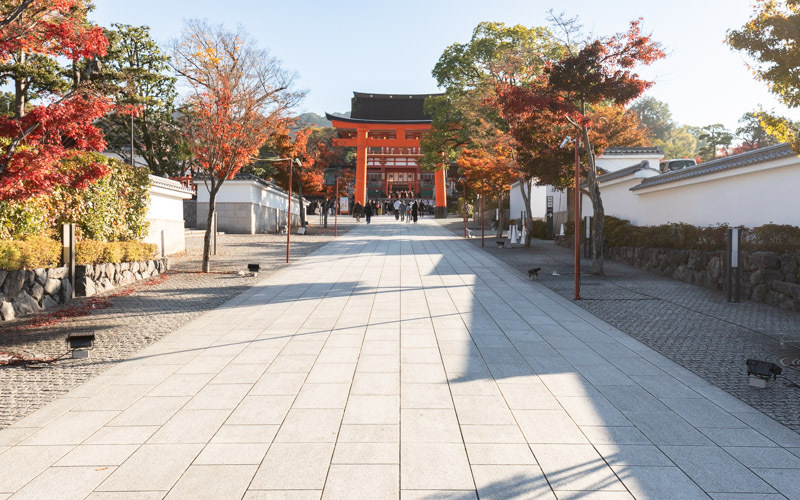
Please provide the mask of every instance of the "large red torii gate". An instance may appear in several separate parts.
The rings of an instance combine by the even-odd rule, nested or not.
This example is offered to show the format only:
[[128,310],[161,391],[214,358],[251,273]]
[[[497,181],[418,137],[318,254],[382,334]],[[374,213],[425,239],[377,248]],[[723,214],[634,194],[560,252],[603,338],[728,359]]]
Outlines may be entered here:
[[[405,165],[413,165],[416,186],[419,186],[419,168],[415,162],[421,155],[420,139],[431,129],[431,120],[422,113],[422,104],[427,95],[407,95],[365,94],[356,92],[352,101],[351,118],[325,114],[339,132],[339,137],[334,139],[334,146],[356,147],[356,178],[355,201],[364,205],[368,200],[367,177],[370,156],[383,160],[389,158],[393,160],[403,159]],[[434,172],[434,188],[436,212],[436,217],[446,217],[446,173],[443,166]],[[382,171],[381,176],[387,175]]]

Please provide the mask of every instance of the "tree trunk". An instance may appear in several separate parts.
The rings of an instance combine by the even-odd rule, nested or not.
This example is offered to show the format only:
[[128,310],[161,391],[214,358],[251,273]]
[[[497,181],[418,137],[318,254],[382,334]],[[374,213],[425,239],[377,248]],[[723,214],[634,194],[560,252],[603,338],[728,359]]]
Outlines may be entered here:
[[[19,79],[15,79],[15,97],[14,110],[16,119],[20,119],[24,117],[26,113],[27,97],[28,85],[29,85],[27,77],[20,77]],[[20,53],[18,57],[18,64],[22,67],[26,61],[26,57],[25,53]]]
[[520,179],[520,191],[522,195],[524,204],[526,208],[525,211],[525,222],[526,232],[524,244],[526,248],[530,247],[532,228],[532,216],[530,208],[531,207],[530,196],[532,185],[532,179],[526,179]]
[[202,272],[210,272],[211,234],[215,227],[212,227],[214,212],[215,214],[215,199],[220,186],[216,183],[212,173],[211,178],[211,187],[209,191],[209,207],[207,219],[206,230],[204,237],[204,244],[202,264]]
[[326,198],[326,199],[323,205],[323,227],[327,229],[328,227],[328,216],[330,207],[332,206],[330,198]]
[[[588,134],[588,129],[582,126],[582,133],[587,153],[588,166],[587,173],[587,184],[593,207],[593,219],[591,235],[592,253],[592,275],[604,275],[604,257],[603,253],[604,231],[604,210],[597,175],[595,156],[593,150]],[[575,196],[581,196],[580,190]],[[575,227],[575,231],[579,231],[579,227]]]

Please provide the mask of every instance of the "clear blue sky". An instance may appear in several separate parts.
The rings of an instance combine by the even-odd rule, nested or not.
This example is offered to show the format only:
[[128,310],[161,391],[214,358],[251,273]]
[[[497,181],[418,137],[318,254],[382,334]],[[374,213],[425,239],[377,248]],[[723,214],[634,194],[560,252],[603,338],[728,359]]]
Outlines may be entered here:
[[425,93],[438,91],[430,71],[447,45],[468,40],[474,27],[481,21],[499,21],[507,24],[546,25],[547,10],[552,6],[571,15],[579,15],[586,29],[602,35],[624,30],[630,20],[642,16],[646,29],[666,47],[669,57],[640,72],[656,82],[648,94],[669,104],[676,122],[699,126],[720,122],[734,129],[740,116],[760,105],[798,119],[800,113],[787,111],[768,93],[764,84],[753,79],[741,54],[731,51],[723,42],[726,30],[740,27],[750,17],[752,0],[671,0],[634,2],[618,0],[597,1],[569,0],[548,3],[532,0],[406,0],[399,2],[348,0],[281,0],[139,0],[131,3],[118,0],[94,0],[97,7],[91,18],[103,26],[115,22],[150,26],[156,40],[163,43],[179,35],[184,19],[196,17],[232,26],[240,24],[289,69],[298,72],[300,86],[311,91],[299,111],[328,112],[349,110],[352,91],[387,93]]

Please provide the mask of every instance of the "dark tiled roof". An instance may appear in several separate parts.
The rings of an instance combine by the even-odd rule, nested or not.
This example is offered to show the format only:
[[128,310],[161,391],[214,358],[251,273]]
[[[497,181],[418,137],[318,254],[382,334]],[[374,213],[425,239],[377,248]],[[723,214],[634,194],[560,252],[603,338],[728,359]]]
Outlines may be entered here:
[[368,124],[381,124],[385,123],[396,124],[429,124],[433,121],[431,119],[411,120],[381,119],[361,119],[337,116],[326,113],[326,117],[330,122],[335,120],[341,122],[359,124],[359,123]]
[[791,145],[783,143],[778,145],[761,148],[755,150],[710,161],[694,166],[661,174],[644,180],[638,185],[630,189],[636,190],[695,177],[706,175],[722,171],[749,166],[755,164],[798,155],[792,149]]
[[193,194],[192,190],[184,188],[179,182],[170,179],[152,175],[150,175],[150,178],[152,185],[172,190],[186,193]]
[[[285,189],[277,185],[273,181],[268,181],[248,172],[238,172],[232,180],[237,181],[251,181],[266,187],[282,192],[286,192]],[[200,176],[196,176],[194,183],[198,185],[202,183],[205,177]]]
[[649,164],[645,159],[637,164],[624,168],[623,169],[598,176],[598,182],[605,182],[632,174],[640,170],[647,169],[657,172],[655,169],[650,169]]
[[425,99],[435,94],[377,94],[354,92],[354,96],[351,101],[351,118],[362,120],[407,121],[430,120],[430,116],[424,113],[423,107]]
[[653,154],[664,154],[660,146],[646,147],[618,147],[610,146],[604,150],[601,156],[608,155],[630,155]]
[[235,174],[233,180],[248,180],[253,181],[268,187],[274,187],[273,184],[253,174],[246,172],[240,172]]

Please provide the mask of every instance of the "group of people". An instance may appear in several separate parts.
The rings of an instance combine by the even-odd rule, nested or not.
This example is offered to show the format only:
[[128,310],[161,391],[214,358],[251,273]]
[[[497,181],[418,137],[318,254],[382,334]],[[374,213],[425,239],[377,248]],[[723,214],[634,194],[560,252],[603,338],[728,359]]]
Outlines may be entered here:
[[366,205],[362,205],[360,202],[356,201],[353,206],[353,215],[357,222],[360,222],[363,217],[368,225],[371,221],[371,218],[376,215],[393,214],[396,220],[408,223],[413,222],[418,222],[419,217],[423,215],[429,207],[422,201],[415,200],[411,201],[397,199],[393,200],[387,200],[381,203],[374,200],[369,201]]
[[410,203],[405,200],[401,200],[397,199],[392,205],[393,212],[396,220],[407,223],[413,221],[415,224],[418,220],[420,212],[420,205],[416,200]]

